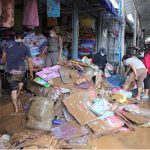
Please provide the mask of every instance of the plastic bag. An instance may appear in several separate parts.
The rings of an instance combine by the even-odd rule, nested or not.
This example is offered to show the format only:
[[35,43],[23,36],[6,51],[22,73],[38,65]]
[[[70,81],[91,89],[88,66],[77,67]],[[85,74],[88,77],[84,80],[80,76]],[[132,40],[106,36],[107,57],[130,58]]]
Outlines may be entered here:
[[32,99],[34,100],[32,104],[31,105],[30,109],[28,113],[28,118],[32,117],[33,118],[37,120],[38,121],[42,121],[53,120],[54,118],[54,102],[47,98],[43,97],[33,97]]
[[98,115],[100,115],[104,114],[104,112],[110,109],[111,109],[112,105],[107,101],[105,99],[95,98],[94,100],[94,104],[93,105],[90,109],[95,113]]
[[120,74],[115,74],[117,75],[114,75],[110,77],[109,77],[106,79],[108,83],[111,87],[120,87],[124,84],[125,80],[125,77],[124,76]]
[[72,122],[68,122],[70,123],[67,123],[58,127],[51,129],[53,135],[58,139],[62,139],[67,140],[78,137],[85,135],[89,134],[88,133],[88,131],[84,126],[80,126],[79,124]]

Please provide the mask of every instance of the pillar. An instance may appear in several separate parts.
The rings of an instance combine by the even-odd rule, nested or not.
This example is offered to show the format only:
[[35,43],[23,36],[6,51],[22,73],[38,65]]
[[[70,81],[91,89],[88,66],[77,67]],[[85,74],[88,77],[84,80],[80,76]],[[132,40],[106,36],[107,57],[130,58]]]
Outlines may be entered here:
[[78,57],[78,43],[79,29],[79,16],[78,18],[79,14],[78,1],[79,0],[74,0],[73,3],[74,7],[73,5],[73,10],[72,23],[73,33],[72,48],[72,57],[73,59],[77,59]]

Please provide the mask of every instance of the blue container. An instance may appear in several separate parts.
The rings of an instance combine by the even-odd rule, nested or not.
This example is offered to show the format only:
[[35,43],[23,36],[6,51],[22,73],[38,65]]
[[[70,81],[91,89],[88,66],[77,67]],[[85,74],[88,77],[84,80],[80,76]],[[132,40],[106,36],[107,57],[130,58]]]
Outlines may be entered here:
[[65,123],[65,121],[63,120],[58,119],[54,119],[52,122],[53,125],[61,125]]

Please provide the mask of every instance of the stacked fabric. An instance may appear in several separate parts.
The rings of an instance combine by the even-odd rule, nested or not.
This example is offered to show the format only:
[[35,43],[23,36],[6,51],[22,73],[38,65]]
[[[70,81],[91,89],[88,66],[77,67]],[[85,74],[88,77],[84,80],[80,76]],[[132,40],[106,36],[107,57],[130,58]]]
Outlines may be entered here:
[[82,28],[80,31],[80,35],[81,39],[80,44],[80,50],[79,48],[81,55],[81,56],[88,55],[92,53],[93,53],[93,52],[95,49],[96,42],[95,37],[95,33],[93,29],[91,28]]
[[31,54],[33,58],[33,64],[35,67],[38,66],[42,66],[44,67],[45,62],[44,58],[38,57],[38,56],[43,50],[47,43],[47,38],[42,35],[38,35],[30,34],[28,35],[24,38],[24,42],[26,46],[28,46],[30,49]]

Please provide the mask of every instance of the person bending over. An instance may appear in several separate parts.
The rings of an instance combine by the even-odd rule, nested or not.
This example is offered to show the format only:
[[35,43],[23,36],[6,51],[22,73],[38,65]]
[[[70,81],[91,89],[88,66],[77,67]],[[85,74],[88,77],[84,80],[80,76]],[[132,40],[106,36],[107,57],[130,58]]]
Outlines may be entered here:
[[129,70],[130,72],[130,68],[132,70],[129,76],[126,80],[124,86],[123,84],[123,89],[125,90],[129,90],[130,87],[132,83],[136,81],[138,89],[138,93],[136,97],[137,100],[140,100],[142,91],[142,84],[147,74],[147,70],[146,70],[145,66],[142,61],[137,58],[136,56],[132,55],[130,55],[128,59],[125,60],[125,63],[128,67],[129,65],[129,68],[127,72],[126,73],[127,76],[128,72]]

